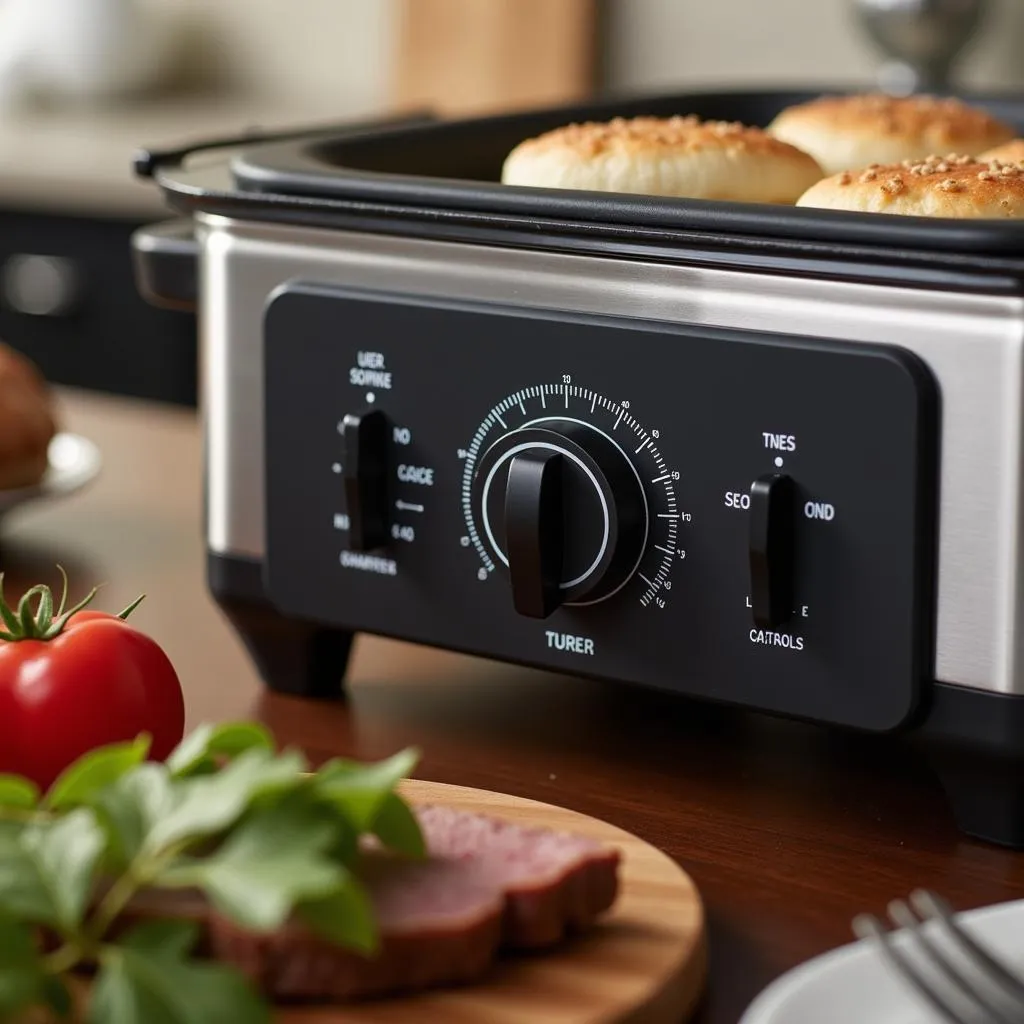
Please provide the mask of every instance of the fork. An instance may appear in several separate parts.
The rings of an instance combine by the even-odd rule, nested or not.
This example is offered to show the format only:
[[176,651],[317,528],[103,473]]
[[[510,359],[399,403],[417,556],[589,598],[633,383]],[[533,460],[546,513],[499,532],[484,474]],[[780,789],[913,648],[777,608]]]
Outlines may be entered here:
[[[888,905],[888,915],[896,929],[890,930],[874,915],[860,914],[851,922],[854,934],[873,943],[886,963],[950,1024],[1024,1024],[1024,983],[966,932],[956,920],[950,907],[942,898],[926,890],[915,890],[907,901],[895,900]],[[936,932],[943,937],[943,942],[937,941]],[[894,941],[897,934],[907,938]]]

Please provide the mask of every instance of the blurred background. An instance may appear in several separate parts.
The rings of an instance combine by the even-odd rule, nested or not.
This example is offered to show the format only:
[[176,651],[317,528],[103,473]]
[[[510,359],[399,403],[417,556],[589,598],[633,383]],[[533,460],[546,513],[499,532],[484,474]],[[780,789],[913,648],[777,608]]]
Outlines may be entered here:
[[[875,82],[884,57],[856,17],[852,0],[215,0],[0,0],[0,337],[28,353],[54,382],[190,407],[196,398],[195,341],[192,316],[153,309],[137,298],[131,276],[128,239],[136,226],[165,216],[155,189],[131,179],[130,159],[137,146],[173,144],[258,126],[268,128],[356,118],[426,105],[453,115],[572,100],[601,90],[650,91],[752,83],[865,85]],[[1024,82],[1024,1],[989,0],[983,20],[957,59],[957,83],[973,89],[1015,89]]]

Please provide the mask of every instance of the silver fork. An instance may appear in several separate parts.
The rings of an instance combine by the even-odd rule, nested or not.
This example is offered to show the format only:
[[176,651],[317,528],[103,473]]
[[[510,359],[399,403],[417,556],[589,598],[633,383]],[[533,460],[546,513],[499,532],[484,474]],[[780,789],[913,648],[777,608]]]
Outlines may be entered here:
[[934,893],[918,889],[911,894],[908,901],[894,900],[888,906],[889,919],[907,940],[894,941],[896,930],[889,930],[878,918],[868,914],[859,915],[851,922],[854,934],[875,944],[884,961],[938,1013],[952,1024],[1024,1024],[1024,983],[990,953],[980,946],[957,922],[949,905]]

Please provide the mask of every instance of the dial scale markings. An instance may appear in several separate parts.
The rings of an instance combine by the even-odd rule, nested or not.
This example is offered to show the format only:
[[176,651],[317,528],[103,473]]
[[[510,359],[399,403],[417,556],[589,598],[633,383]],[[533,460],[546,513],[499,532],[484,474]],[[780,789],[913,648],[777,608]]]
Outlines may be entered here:
[[[527,387],[505,397],[486,414],[465,451],[461,502],[469,540],[484,567],[479,578],[486,579],[505,560],[488,541],[489,528],[477,522],[473,504],[474,477],[482,455],[497,439],[527,427],[544,427],[547,422],[568,421],[587,426],[612,442],[628,462],[644,494],[648,519],[644,546],[633,574],[646,587],[639,597],[640,605],[664,607],[664,598],[658,594],[671,588],[670,573],[679,553],[678,521],[690,517],[679,514],[673,479],[679,476],[671,471],[655,442],[659,432],[646,430],[629,410],[629,402],[616,402],[585,386],[565,382]],[[617,590],[629,585],[628,579]]]

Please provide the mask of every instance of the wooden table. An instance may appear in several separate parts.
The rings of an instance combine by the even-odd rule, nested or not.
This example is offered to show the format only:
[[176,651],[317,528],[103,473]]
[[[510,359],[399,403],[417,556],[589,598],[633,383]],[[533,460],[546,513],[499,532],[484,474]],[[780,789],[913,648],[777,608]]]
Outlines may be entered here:
[[265,720],[282,742],[299,745],[316,761],[338,753],[373,759],[412,743],[424,751],[419,777],[505,791],[571,807],[628,829],[671,854],[691,873],[705,896],[710,928],[711,979],[698,1024],[734,1024],[759,989],[787,968],[850,939],[849,920],[859,910],[883,911],[888,899],[926,883],[965,908],[1024,896],[1024,856],[967,840],[956,833],[935,780],[906,753],[878,740],[842,737],[802,725],[723,713],[639,690],[606,686],[366,637],[359,639],[351,667],[349,704],[316,705],[264,693],[243,650],[204,591],[200,506],[200,435],[193,414],[111,399],[63,394],[65,424],[99,443],[106,461],[102,478],[79,497],[18,513],[4,525],[0,565],[17,585],[56,580],[54,562],[63,562],[79,591],[106,580],[101,605],[111,611],[148,592],[135,620],[166,647],[186,687],[190,722],[252,716]]

